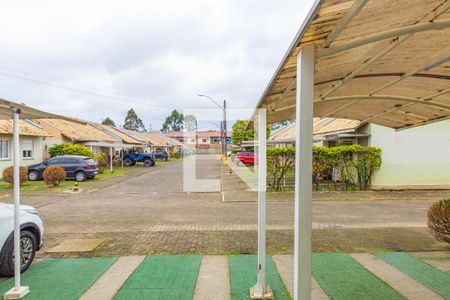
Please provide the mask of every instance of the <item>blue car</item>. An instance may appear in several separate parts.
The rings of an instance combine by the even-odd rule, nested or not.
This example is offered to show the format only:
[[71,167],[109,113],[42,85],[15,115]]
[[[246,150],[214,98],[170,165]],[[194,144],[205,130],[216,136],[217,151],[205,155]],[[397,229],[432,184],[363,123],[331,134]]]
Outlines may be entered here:
[[147,167],[151,167],[155,165],[155,158],[153,154],[149,153],[142,153],[134,149],[131,149],[127,152],[126,152],[123,158],[123,164],[128,167],[128,166],[132,166],[136,165],[137,162],[143,162],[144,166]]

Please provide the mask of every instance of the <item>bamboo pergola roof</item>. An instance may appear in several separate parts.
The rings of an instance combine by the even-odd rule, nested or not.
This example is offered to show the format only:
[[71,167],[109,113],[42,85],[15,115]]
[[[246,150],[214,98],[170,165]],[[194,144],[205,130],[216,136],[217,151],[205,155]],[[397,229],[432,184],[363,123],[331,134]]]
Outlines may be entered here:
[[309,44],[315,44],[316,56],[314,86],[314,117],[330,117],[354,119],[366,123],[374,123],[397,129],[402,129],[417,126],[450,118],[450,0],[317,0],[260,99],[258,108],[267,108],[269,123],[295,118],[296,78],[297,56],[302,46]]

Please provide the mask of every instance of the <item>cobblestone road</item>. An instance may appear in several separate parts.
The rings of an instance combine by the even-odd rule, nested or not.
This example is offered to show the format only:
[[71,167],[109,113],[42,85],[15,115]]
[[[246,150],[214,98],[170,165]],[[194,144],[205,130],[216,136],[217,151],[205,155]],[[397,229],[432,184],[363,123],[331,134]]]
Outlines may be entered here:
[[[22,203],[36,206],[44,219],[46,228],[45,247],[39,256],[83,256],[148,254],[163,253],[202,253],[206,254],[255,253],[256,246],[257,202],[222,202],[221,193],[184,193],[182,187],[182,161],[161,164],[154,168],[128,175],[110,185],[106,184],[77,195],[37,195],[24,197]],[[326,193],[314,194],[313,237],[314,251],[346,251],[350,252],[388,250],[449,250],[448,246],[436,241],[426,228],[426,209],[433,200],[444,197],[448,192],[378,192],[356,193]],[[293,253],[293,204],[291,196],[285,195],[267,203],[268,251],[272,253]],[[105,242],[93,252],[87,254],[73,253],[44,253],[68,238],[105,238]],[[217,157],[198,157],[197,174],[205,179],[221,179],[221,168]]]

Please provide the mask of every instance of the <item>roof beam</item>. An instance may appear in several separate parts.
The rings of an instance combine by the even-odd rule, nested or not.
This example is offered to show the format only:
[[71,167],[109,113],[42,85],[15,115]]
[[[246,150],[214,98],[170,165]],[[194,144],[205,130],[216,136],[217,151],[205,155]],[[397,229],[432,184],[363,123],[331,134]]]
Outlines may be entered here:
[[437,21],[423,23],[420,23],[393,29],[371,35],[367,37],[333,46],[317,52],[317,58],[321,58],[329,56],[348,50],[361,46],[369,44],[404,35],[412,34],[420,32],[428,31],[445,29],[450,27],[450,20],[441,20]]
[[[350,73],[343,79],[334,84],[328,89],[320,95],[320,98],[325,98],[345,83],[356,76],[379,59],[398,46],[404,41],[411,37],[415,33],[405,34],[406,35],[397,36],[388,44],[382,49],[369,59]],[[436,8],[417,23],[426,22],[431,22],[449,9],[450,9],[450,0],[446,0],[446,1]]]
[[413,35],[406,36],[406,35],[397,38],[393,40],[386,46],[378,52],[356,68],[350,73],[343,78],[343,79],[338,81],[320,95],[319,98],[325,98],[336,90],[345,83],[352,79],[359,74],[369,66],[376,62],[379,59],[399,45],[408,38]]
[[314,101],[314,103],[323,103],[339,101],[343,101],[354,100],[358,101],[365,100],[387,100],[400,101],[431,106],[450,111],[450,105],[423,99],[419,98],[407,97],[402,96],[386,95],[353,95],[351,96],[347,96],[331,97]]
[[296,77],[293,77],[284,91],[279,96],[272,106],[271,107],[272,110],[275,110],[279,105],[282,100],[293,91],[296,86]]
[[357,14],[358,14],[363,7],[367,4],[368,0],[355,0],[355,1],[346,14],[337,24],[335,28],[331,31],[323,45],[324,48],[328,48],[340,34]]
[[[410,107],[418,103],[408,103],[398,107],[379,113],[364,120],[363,121],[363,122],[367,122],[378,117],[382,116],[402,108],[402,109]],[[434,98],[445,94],[450,93],[450,87],[425,97],[418,99],[421,100],[425,102],[427,102]]]
[[411,125],[406,126],[399,128],[396,129],[396,131],[400,131],[417,127],[421,126],[438,122],[450,119],[450,116],[443,116],[445,117],[440,117],[432,120],[421,122]]
[[372,95],[379,92],[395,84],[416,74],[423,71],[427,71],[446,62],[450,60],[450,54],[438,58],[409,72],[405,73],[398,78],[379,87],[368,93]]

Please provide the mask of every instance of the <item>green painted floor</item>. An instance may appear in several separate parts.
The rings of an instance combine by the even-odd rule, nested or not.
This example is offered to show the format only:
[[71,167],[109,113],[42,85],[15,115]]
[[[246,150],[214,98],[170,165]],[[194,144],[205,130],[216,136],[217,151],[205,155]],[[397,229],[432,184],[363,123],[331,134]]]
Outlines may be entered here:
[[[112,258],[87,258],[65,259],[49,259],[36,263],[22,275],[22,285],[29,286],[31,292],[25,299],[29,300],[36,299],[78,299],[118,258],[110,257]],[[11,278],[0,283],[0,294],[2,295],[13,287],[15,281]]]
[[[249,299],[249,288],[253,286],[257,281],[257,256],[253,255],[239,255],[235,256],[230,256],[229,261],[230,284],[232,300],[240,300]],[[266,274],[266,281],[273,291],[275,299],[279,299],[282,300],[291,298],[281,278],[271,257],[267,257],[266,262],[267,273]]]
[[[152,256],[146,257],[119,290],[114,299],[145,299],[168,300],[176,299],[187,300],[193,298],[199,270],[202,260],[202,256],[179,255],[180,256]],[[113,265],[117,258],[46,259],[33,265],[22,277],[23,284],[30,287],[31,293],[24,299],[67,300],[77,299],[86,292],[93,283]],[[343,299],[347,300],[358,299],[406,299],[386,283],[371,273],[349,255],[342,253],[313,253],[313,275],[324,292],[332,299]],[[388,252],[390,253],[375,253],[375,255],[423,285],[437,293],[445,299],[450,299],[450,277],[448,273],[439,270],[417,258],[405,253]],[[256,283],[257,265],[257,257],[253,255],[237,255],[229,257],[230,295],[233,300],[242,300],[249,299],[249,288]],[[267,282],[273,290],[276,299],[292,299],[271,257],[267,256]],[[0,293],[3,294],[13,286],[13,279],[0,279]]]
[[150,256],[145,259],[128,279],[116,295],[114,299],[153,299],[157,300],[172,299],[182,300],[192,299],[194,292],[198,273],[202,258],[199,256],[183,256]]

